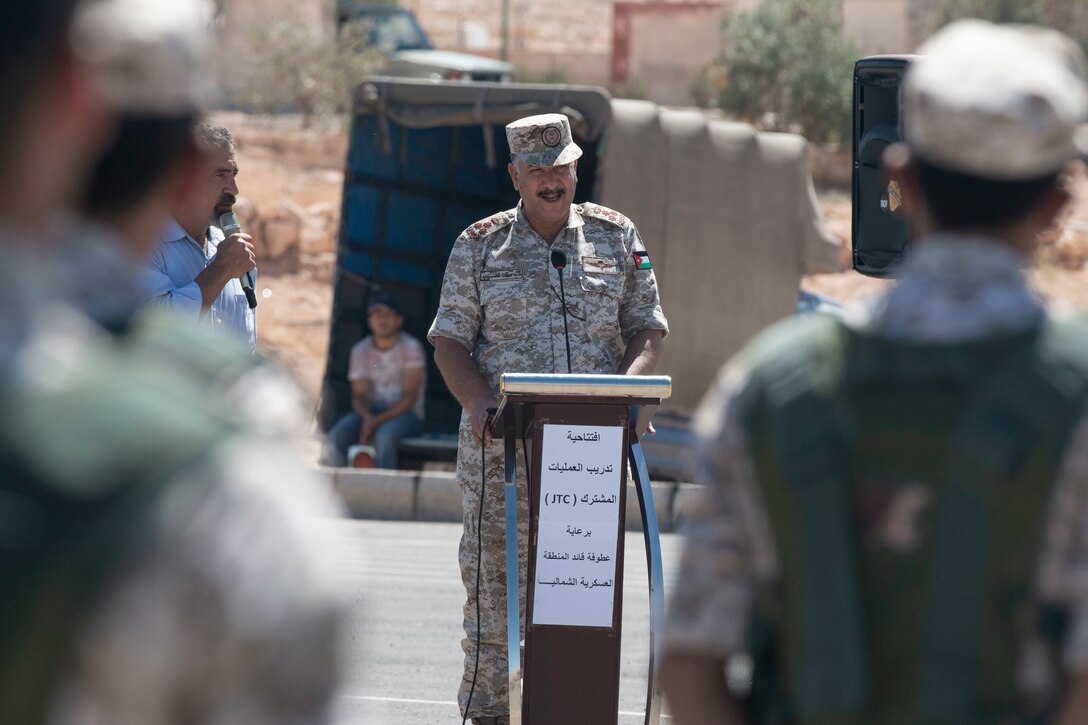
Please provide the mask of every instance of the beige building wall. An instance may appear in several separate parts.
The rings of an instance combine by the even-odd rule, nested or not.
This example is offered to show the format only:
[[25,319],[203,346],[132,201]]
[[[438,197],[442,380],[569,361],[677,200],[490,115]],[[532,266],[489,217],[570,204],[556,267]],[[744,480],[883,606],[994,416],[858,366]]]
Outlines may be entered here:
[[[508,57],[522,75],[529,78],[550,74],[561,74],[568,82],[593,85],[607,85],[611,42],[612,0],[553,0],[545,4],[534,0],[510,0]],[[436,47],[500,58],[502,47],[502,0],[401,0],[400,4],[414,12]]]
[[[762,0],[626,0],[620,4],[610,0],[509,0],[509,58],[526,80],[537,80],[547,75],[573,83],[604,86],[616,91],[616,77],[629,80],[646,90],[648,99],[667,104],[690,104],[689,88],[692,75],[718,52],[720,22],[725,13],[752,10]],[[845,28],[866,54],[911,52],[932,28],[933,13],[941,0],[842,0]],[[400,0],[400,4],[414,12],[437,47],[495,57],[502,55],[502,0]],[[219,0],[223,7],[221,26],[227,37],[245,37],[257,23],[284,18],[320,33],[330,33],[336,0]],[[616,5],[670,7],[654,19],[633,13],[627,48],[613,48]],[[245,77],[245,61],[242,57],[227,79]],[[627,66],[619,74],[615,63]]]
[[616,45],[613,78],[615,85],[627,84],[638,87],[647,99],[663,105],[692,105],[690,86],[694,74],[718,55],[720,42],[720,27],[728,6],[722,3],[648,4],[616,3],[613,40]]
[[[537,78],[544,74],[560,74],[567,82],[611,87],[614,0],[510,0],[509,59],[524,77]],[[401,0],[400,4],[415,13],[437,47],[499,57],[502,43],[502,0]],[[657,4],[688,5],[692,0],[628,0],[627,4]],[[672,70],[661,69],[663,76],[675,77],[677,63],[670,58],[656,54],[653,58],[671,66]],[[730,0],[702,0],[701,4],[726,4]],[[690,72],[703,62],[702,53],[695,53],[700,56]],[[687,53],[689,49],[679,42],[681,53]],[[688,81],[686,76],[682,83],[686,93]],[[698,28],[705,33],[710,28]]]
[[865,55],[883,53],[908,53],[915,45],[911,36],[909,0],[843,0],[843,19],[845,35],[853,39]]

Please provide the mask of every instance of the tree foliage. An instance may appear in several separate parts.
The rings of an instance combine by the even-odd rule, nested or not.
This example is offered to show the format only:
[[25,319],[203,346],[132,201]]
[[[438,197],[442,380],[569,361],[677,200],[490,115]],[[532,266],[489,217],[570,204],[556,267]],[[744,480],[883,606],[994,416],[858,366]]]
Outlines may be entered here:
[[307,126],[315,115],[345,113],[351,110],[354,88],[362,79],[380,69],[385,60],[381,53],[367,46],[368,25],[361,22],[344,24],[333,41],[301,23],[280,20],[255,26],[248,39],[249,51],[254,59],[246,100],[260,110],[270,112],[288,109],[300,111]]
[[706,73],[719,78],[722,86],[717,103],[723,109],[772,130],[798,130],[815,143],[837,142],[844,143],[850,138],[853,64],[861,52],[843,33],[840,2],[836,0],[763,0],[754,10],[732,14],[723,24],[721,52],[717,64]]

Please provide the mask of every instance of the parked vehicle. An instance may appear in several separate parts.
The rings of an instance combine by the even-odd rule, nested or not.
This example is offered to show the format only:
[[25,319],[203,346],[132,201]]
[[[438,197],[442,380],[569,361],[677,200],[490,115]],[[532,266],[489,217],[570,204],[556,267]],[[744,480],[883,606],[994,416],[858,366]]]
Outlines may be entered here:
[[358,21],[367,23],[368,46],[378,49],[387,56],[387,64],[383,72],[388,76],[418,78],[430,80],[498,82],[507,83],[513,81],[514,69],[511,63],[477,55],[436,49],[415,16],[409,9],[393,5],[368,4],[351,0],[337,0],[337,26]]

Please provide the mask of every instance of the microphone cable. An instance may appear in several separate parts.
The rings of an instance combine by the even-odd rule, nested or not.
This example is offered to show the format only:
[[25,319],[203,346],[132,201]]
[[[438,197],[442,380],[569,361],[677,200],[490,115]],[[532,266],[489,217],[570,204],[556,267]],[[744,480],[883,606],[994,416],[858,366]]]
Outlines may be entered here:
[[567,308],[565,300],[565,291],[562,271],[565,267],[567,263],[567,256],[563,251],[556,249],[551,251],[550,260],[551,264],[557,271],[560,284],[560,292],[563,314],[564,329],[568,374],[572,373],[570,343],[568,325],[567,312]]
[[480,589],[480,572],[482,564],[482,517],[484,505],[484,498],[486,487],[486,432],[497,412],[497,408],[489,408],[484,430],[481,436],[481,482],[480,497],[477,520],[477,561],[475,581],[476,635],[474,665],[472,681],[463,716],[462,725],[466,725],[468,718],[468,714],[477,681],[481,640]]
[[[584,323],[588,319],[585,317],[577,314],[567,306],[566,311],[569,316]],[[563,299],[559,292],[556,288],[554,284],[550,284],[550,289],[557,299],[561,300],[561,305]]]

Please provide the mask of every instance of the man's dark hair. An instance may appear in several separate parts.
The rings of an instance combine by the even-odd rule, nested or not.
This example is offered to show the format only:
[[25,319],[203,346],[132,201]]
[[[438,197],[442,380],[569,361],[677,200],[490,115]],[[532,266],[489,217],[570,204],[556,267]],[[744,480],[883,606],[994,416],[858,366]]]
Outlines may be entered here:
[[190,117],[122,116],[113,141],[93,167],[89,179],[82,211],[90,217],[107,222],[126,212],[142,201],[163,177],[189,154],[195,153],[196,141],[193,132],[194,119]]
[[964,231],[996,228],[1016,222],[1035,210],[1057,183],[1060,172],[1033,179],[1010,181],[997,181],[949,170],[916,158],[918,185],[935,222],[941,229],[951,231]]
[[0,87],[3,91],[3,101],[0,106],[0,149],[11,143],[14,128],[27,101],[35,87],[49,71],[71,55],[69,40],[74,12],[82,0],[1,0],[0,5]]

